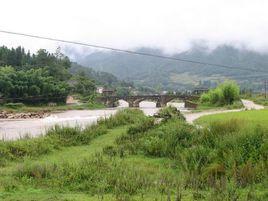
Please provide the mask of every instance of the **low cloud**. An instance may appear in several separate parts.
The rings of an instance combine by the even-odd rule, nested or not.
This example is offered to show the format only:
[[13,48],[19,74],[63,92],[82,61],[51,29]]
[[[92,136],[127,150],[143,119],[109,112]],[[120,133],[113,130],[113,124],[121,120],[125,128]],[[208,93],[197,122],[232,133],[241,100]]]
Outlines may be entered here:
[[[242,47],[262,52],[268,50],[268,1],[262,0],[216,0],[205,0],[201,1],[191,0],[134,0],[136,1],[116,0],[112,1],[98,0],[55,1],[53,0],[41,1],[27,0],[29,1],[11,0],[1,2],[1,11],[0,13],[1,25],[0,29],[71,40],[126,49],[144,46],[164,49],[168,53],[183,51],[191,48],[193,44],[200,43],[200,41],[210,48],[214,48],[221,44],[231,44],[237,47]],[[34,51],[40,48],[46,48],[53,51],[57,45],[66,46],[63,44],[15,36],[8,36],[0,32],[1,45],[14,46],[21,45]],[[74,46],[79,51],[89,52],[93,49]]]

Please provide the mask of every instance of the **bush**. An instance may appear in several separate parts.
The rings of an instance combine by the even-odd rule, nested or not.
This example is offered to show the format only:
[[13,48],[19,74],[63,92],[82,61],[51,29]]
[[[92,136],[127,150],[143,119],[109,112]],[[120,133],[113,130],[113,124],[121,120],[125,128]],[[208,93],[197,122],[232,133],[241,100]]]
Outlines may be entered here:
[[167,106],[169,107],[161,108],[157,114],[154,115],[156,116],[154,117],[161,118],[165,121],[167,121],[169,119],[173,118],[177,118],[183,120],[185,120],[185,118],[177,108],[172,106]]
[[226,81],[218,86],[217,88],[209,90],[209,92],[202,94],[202,96],[200,98],[201,103],[214,105],[218,106],[227,105],[231,105],[237,100],[239,100],[239,94],[240,90],[238,85],[235,82],[231,81]]
[[97,121],[99,125],[103,125],[105,126],[109,129],[119,126],[127,125],[132,124],[139,123],[137,122],[142,122],[146,117],[142,111],[137,109],[126,109],[119,111],[114,115],[113,115],[108,118],[103,118]]
[[64,127],[55,126],[55,127],[48,131],[47,135],[56,141],[62,146],[74,146],[88,144],[92,139],[96,137],[107,133],[107,130],[105,126],[101,125],[93,125],[86,127],[83,131],[81,128],[77,127],[74,128]]
[[154,127],[155,123],[154,124],[155,120],[152,118],[149,117],[147,118],[142,122],[139,122],[139,123],[129,127],[128,131],[126,132],[130,135],[134,135],[136,134],[145,132],[150,129]]

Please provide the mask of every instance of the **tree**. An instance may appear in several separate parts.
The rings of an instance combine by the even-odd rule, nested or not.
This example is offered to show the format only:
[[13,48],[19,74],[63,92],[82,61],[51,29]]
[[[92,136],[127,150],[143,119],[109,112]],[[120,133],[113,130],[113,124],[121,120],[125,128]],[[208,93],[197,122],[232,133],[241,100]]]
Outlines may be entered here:
[[95,94],[96,86],[93,80],[89,79],[85,74],[83,71],[81,72],[80,72],[76,75],[75,75],[73,79],[74,83],[73,88],[73,93],[78,93],[84,96],[88,96],[93,95]]
[[240,89],[238,85],[233,81],[228,81],[226,82],[225,82],[219,86],[220,89],[222,93],[223,99],[224,104],[233,104],[234,101],[238,99],[239,99],[239,95]]
[[4,97],[15,101],[28,102],[34,103],[41,102],[51,101],[52,100],[56,102],[60,101],[64,101],[69,93],[69,85],[65,82],[59,81],[53,77],[48,75],[50,74],[43,68],[41,68],[26,70],[16,70],[12,67],[0,67],[0,94]]
[[233,81],[225,81],[224,83],[220,84],[217,88],[209,90],[209,92],[202,94],[201,98],[200,99],[202,103],[206,103],[214,105],[230,105],[234,103],[234,101],[239,99],[239,95],[240,89],[238,85]]

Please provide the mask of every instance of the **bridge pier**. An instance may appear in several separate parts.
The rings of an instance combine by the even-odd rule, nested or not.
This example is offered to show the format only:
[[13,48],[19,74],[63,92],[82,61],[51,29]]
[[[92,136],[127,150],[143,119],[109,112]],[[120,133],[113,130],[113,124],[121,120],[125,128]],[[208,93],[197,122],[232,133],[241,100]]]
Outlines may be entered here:
[[159,108],[161,108],[161,104],[160,101],[157,101],[156,103],[156,107]]
[[116,105],[114,101],[111,101],[107,100],[105,104],[107,107],[116,107]]
[[127,100],[129,101],[127,101],[129,105],[129,107],[134,107],[134,101]]
[[185,108],[196,109],[198,105],[198,104],[191,102],[187,100],[184,101],[185,104]]

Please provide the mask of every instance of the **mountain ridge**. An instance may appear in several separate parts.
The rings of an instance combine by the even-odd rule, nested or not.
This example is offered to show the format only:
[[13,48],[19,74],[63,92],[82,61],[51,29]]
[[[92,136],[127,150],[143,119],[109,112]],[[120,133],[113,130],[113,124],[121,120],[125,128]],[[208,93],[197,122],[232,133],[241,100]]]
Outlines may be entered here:
[[[106,72],[110,73],[123,80],[132,81],[137,85],[159,88],[166,90],[185,89],[189,89],[204,83],[210,82],[209,86],[213,86],[217,82],[228,78],[237,80],[241,85],[256,89],[261,88],[258,85],[258,80],[266,76],[262,73],[258,73],[258,71],[268,71],[268,54],[245,49],[238,48],[228,45],[222,45],[212,50],[204,47],[195,46],[190,50],[171,55],[171,56],[176,58],[192,60],[200,62],[204,62],[230,66],[234,67],[234,69],[218,68],[220,67],[215,66],[196,64],[171,60],[144,56],[127,54],[116,52],[95,52],[88,55],[81,55],[76,58],[77,62],[84,66],[88,66],[94,70]],[[160,49],[142,47],[134,50],[138,52],[161,55],[165,56],[166,54]],[[257,72],[244,71],[236,68],[251,68]],[[257,76],[258,79],[248,77],[250,76]],[[242,77],[247,77],[246,79]]]

